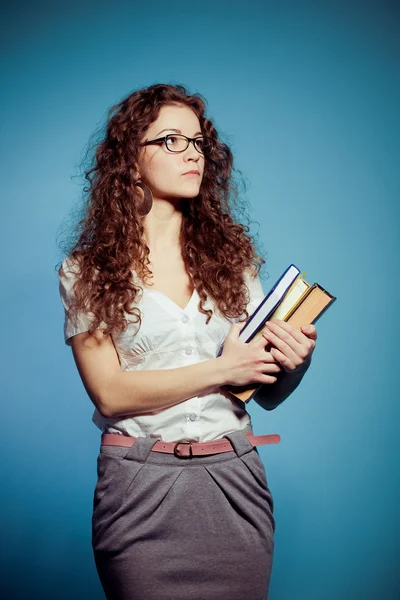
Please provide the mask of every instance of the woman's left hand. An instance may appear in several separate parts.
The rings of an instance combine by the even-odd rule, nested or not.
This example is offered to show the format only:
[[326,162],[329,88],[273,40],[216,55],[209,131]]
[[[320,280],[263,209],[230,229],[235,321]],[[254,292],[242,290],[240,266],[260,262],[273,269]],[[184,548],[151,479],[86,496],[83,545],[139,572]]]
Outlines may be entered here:
[[267,322],[262,335],[273,346],[270,351],[275,360],[281,365],[286,372],[291,374],[304,373],[308,368],[311,362],[311,357],[316,345],[317,336],[317,332],[314,325],[307,325],[301,326],[301,330],[281,320],[276,319]]

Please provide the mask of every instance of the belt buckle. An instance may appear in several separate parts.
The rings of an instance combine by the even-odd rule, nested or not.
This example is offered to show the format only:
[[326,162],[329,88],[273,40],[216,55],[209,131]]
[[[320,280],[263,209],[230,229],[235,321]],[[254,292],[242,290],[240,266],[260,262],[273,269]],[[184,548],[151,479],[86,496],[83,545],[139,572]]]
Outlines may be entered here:
[[[175,444],[173,451],[174,455],[178,457],[179,458],[190,458],[193,456],[192,445],[192,440],[188,440],[182,439],[184,440],[178,440]],[[178,444],[179,445],[182,444],[189,445],[189,456],[185,456],[181,455],[177,449]]]

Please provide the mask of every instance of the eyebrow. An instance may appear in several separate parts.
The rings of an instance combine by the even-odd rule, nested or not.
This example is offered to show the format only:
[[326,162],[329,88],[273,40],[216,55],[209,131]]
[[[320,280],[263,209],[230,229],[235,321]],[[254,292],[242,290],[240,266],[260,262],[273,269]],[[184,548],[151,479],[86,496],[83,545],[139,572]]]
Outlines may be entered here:
[[[173,131],[178,133],[182,133],[181,130],[177,129],[169,128],[168,128],[161,130],[157,135],[156,133],[157,137],[161,133],[165,131]],[[202,132],[196,132],[193,137],[197,136],[198,135],[202,135]]]

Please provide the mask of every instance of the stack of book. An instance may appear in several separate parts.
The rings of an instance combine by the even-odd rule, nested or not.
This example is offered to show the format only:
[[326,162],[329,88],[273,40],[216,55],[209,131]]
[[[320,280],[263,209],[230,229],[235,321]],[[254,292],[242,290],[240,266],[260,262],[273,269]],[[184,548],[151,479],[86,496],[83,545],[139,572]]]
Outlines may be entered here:
[[[246,322],[239,335],[239,339],[246,343],[261,337],[267,321],[279,319],[284,321],[299,329],[303,325],[314,324],[337,298],[317,283],[311,285],[304,280],[305,273],[301,273],[295,265],[291,264],[268,293]],[[250,384],[245,386],[226,386],[226,390],[245,403],[252,398],[262,384]],[[222,352],[223,344],[219,350],[218,357]]]

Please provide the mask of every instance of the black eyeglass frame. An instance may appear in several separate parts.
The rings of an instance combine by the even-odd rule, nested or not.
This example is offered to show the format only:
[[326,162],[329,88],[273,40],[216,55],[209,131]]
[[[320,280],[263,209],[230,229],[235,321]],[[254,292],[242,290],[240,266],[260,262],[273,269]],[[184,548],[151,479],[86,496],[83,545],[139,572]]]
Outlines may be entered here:
[[[140,144],[140,146],[146,146],[152,144],[156,144],[162,142],[164,143],[167,150],[172,153],[178,153],[185,152],[189,146],[190,142],[192,142],[194,147],[200,154],[204,155],[205,153],[200,151],[196,146],[196,140],[199,139],[207,140],[211,143],[211,148],[207,152],[213,151],[214,144],[214,140],[211,138],[203,136],[197,136],[194,138],[190,138],[182,134],[167,134],[165,136],[151,140],[145,142]],[[175,150],[171,150],[167,145],[167,137],[182,137],[187,139],[187,145],[185,149],[177,151]]]

